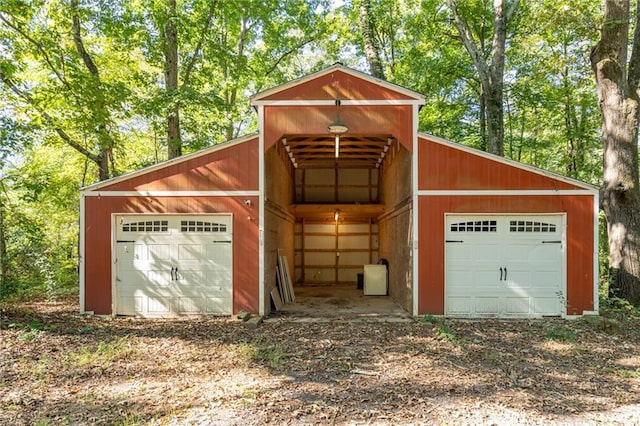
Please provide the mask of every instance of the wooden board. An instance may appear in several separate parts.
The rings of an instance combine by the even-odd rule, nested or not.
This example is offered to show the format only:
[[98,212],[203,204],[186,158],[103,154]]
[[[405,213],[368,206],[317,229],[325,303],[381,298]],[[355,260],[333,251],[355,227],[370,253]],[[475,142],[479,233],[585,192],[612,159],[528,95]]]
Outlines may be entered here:
[[288,262],[285,256],[282,256],[287,286],[288,288],[290,301],[293,303],[295,302],[295,293],[293,287],[290,273],[288,265]]
[[281,310],[283,306],[282,297],[281,299],[280,293],[277,287],[274,287],[271,291],[271,297],[274,303],[275,309],[277,311]]
[[295,296],[293,288],[287,260],[285,256],[281,254],[282,250],[278,250],[278,260],[276,269],[276,273],[277,283],[284,303],[291,303],[295,302]]

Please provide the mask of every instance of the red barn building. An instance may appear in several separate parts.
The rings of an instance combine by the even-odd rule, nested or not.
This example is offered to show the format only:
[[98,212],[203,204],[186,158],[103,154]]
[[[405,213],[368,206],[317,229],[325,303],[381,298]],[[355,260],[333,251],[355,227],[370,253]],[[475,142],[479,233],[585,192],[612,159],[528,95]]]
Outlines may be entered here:
[[364,266],[384,259],[388,265],[387,294],[409,313],[470,317],[511,317],[572,316],[598,312],[597,273],[598,189],[590,185],[417,131],[419,111],[425,100],[423,95],[339,65],[255,95],[252,101],[258,115],[260,132],[89,186],[81,191],[81,250],[80,289],[81,311],[97,314],[167,316],[194,314],[229,315],[243,310],[258,314],[269,314],[278,253],[286,255],[295,283],[328,286],[355,283]]

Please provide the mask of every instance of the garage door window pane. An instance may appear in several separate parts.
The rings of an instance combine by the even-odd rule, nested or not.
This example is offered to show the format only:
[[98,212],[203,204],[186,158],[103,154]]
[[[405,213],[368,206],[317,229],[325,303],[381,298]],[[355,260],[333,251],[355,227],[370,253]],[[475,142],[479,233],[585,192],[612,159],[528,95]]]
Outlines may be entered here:
[[451,232],[472,232],[476,233],[497,232],[497,220],[486,220],[482,221],[474,221],[460,222],[451,224],[450,229]]
[[142,221],[122,224],[122,232],[168,232],[168,220],[157,220],[155,221]]
[[227,225],[219,223],[206,221],[186,220],[181,220],[181,232],[187,232],[210,233],[222,233],[227,232]]
[[519,233],[554,233],[558,230],[555,224],[535,221],[526,221],[510,220],[510,232]]

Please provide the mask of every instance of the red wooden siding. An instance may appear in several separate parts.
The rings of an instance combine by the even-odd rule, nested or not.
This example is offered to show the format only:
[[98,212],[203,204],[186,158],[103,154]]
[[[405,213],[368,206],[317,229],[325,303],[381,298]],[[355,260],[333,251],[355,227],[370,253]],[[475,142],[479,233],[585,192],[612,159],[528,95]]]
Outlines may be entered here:
[[[84,261],[85,275],[85,310],[101,314],[111,314],[112,305],[112,266],[111,262],[112,236],[112,214],[159,213],[186,214],[207,213],[233,213],[233,311],[259,312],[258,235],[258,197],[243,196],[237,197],[223,197],[201,196],[196,197],[104,196],[88,196],[84,197],[85,207],[85,257]],[[138,174],[98,189],[98,193],[116,191],[257,191],[259,182],[258,167],[258,138],[215,150],[206,154],[168,164],[164,167]],[[247,199],[252,200],[251,207],[244,204]]]
[[176,213],[180,214],[201,213],[233,213],[233,311],[259,312],[258,270],[258,220],[256,208],[246,205],[245,200],[250,199],[253,206],[258,206],[258,197],[85,197],[85,250],[86,256],[84,260],[85,276],[85,310],[93,311],[97,314],[110,314],[112,309],[112,264],[111,260],[112,234],[112,213]]
[[[411,105],[373,105],[369,106],[340,106],[340,118],[349,128],[349,134],[390,134],[396,137],[408,150],[412,152],[412,120],[413,109]],[[266,106],[264,131],[265,137],[265,150],[267,150],[285,134],[326,134],[328,125],[336,119],[336,106],[310,106],[302,108],[298,106]]]
[[180,162],[173,163],[158,169],[100,188],[99,191],[120,191],[127,190],[150,191],[178,191],[182,190],[199,191],[219,190],[223,191],[246,190],[258,190],[258,141],[256,137],[256,139],[217,150],[210,153]]
[[593,290],[594,228],[593,205],[593,195],[551,196],[421,196],[418,201],[419,215],[419,267],[419,289],[418,314],[444,314],[444,292],[445,268],[444,249],[445,213],[490,213],[494,214],[509,213],[567,213],[566,241],[567,315],[581,315],[585,310],[590,311],[594,309]]
[[480,190],[499,189],[532,190],[584,189],[575,185],[541,174],[536,173],[438,143],[430,141],[424,137],[420,137],[418,186],[420,190]]
[[411,100],[416,98],[403,93],[386,88],[340,70],[336,70],[325,75],[286,89],[265,97],[259,97],[258,100],[335,100],[338,92],[341,100],[365,99],[376,100]]

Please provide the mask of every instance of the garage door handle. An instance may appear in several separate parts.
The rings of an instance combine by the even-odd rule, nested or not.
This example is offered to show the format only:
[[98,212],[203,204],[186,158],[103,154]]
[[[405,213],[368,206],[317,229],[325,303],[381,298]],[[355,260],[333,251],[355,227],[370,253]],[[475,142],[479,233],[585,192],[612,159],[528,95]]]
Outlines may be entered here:
[[504,280],[507,281],[507,269],[505,266],[504,271]]
[[231,243],[231,241],[229,240],[215,240],[212,242],[217,243]]
[[561,242],[561,240],[548,240],[546,241],[542,241],[543,244],[560,244]]
[[503,279],[503,268],[501,267],[499,268],[500,272],[500,281],[504,280]]
[[171,281],[175,280],[174,279],[174,269],[172,266],[171,271]]
[[447,240],[444,242],[449,243],[462,243],[465,241],[461,240]]

